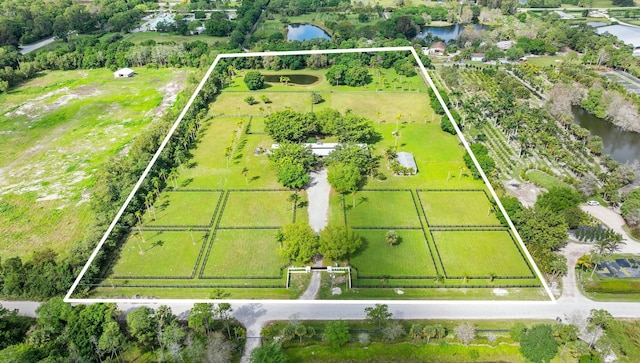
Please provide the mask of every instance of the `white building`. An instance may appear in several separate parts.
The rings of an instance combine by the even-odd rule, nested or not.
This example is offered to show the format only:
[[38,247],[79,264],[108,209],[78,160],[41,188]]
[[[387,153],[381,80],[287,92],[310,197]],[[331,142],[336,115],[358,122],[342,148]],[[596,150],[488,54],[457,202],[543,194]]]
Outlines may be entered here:
[[132,77],[136,74],[135,73],[132,69],[128,68],[123,68],[114,72],[114,77],[117,78],[127,78]]

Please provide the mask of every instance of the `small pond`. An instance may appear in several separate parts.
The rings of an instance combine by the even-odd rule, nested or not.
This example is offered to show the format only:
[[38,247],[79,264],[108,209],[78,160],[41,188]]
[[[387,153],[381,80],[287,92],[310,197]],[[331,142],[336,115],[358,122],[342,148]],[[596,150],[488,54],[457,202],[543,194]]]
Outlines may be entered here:
[[265,82],[272,83],[280,83],[280,77],[288,77],[289,79],[288,83],[298,84],[303,85],[309,85],[318,82],[319,78],[315,76],[306,74],[284,74],[280,75],[264,75]]
[[640,133],[633,132],[622,130],[610,122],[599,118],[589,113],[580,107],[573,107],[572,110],[575,123],[591,131],[591,134],[600,136],[603,140],[604,148],[603,153],[609,155],[617,161],[622,163],[631,162],[635,160],[640,160]]
[[301,41],[312,39],[319,38],[330,40],[330,37],[325,31],[318,27],[310,24],[292,24],[288,25],[287,40],[290,41],[296,40]]
[[[451,40],[456,40],[464,29],[466,25],[457,23],[452,25],[439,27],[437,26],[425,26],[422,30],[417,36],[417,38],[424,38],[430,33],[432,37],[436,37],[441,38],[444,42],[448,42]],[[485,30],[489,28],[486,25],[478,24],[473,25],[476,30]]]

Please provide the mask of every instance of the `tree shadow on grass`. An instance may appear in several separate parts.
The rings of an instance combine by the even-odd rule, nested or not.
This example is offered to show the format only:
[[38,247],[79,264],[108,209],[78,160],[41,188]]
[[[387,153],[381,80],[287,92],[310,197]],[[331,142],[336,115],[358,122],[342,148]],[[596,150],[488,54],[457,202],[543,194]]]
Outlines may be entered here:
[[[362,236],[361,235],[362,242],[361,246],[350,256],[350,259],[360,256],[369,246],[370,241],[366,238]],[[349,261],[351,265],[352,262],[353,261]]]
[[145,251],[145,252],[149,251],[154,248],[157,247],[162,247],[165,243],[164,241],[160,240],[159,240],[152,243],[151,247],[147,248]]
[[187,163],[187,168],[190,169],[192,169],[198,166],[198,163],[195,161],[193,161],[188,164]]
[[248,182],[249,184],[260,179],[260,176],[254,176],[250,178],[249,178]]
[[188,178],[181,182],[181,187],[186,187],[192,183],[194,179],[195,178]]

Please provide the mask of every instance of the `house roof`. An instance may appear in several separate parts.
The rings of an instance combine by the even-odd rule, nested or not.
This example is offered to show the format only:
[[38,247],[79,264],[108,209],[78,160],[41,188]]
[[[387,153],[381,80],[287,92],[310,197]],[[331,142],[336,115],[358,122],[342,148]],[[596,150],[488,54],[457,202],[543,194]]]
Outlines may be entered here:
[[415,162],[415,160],[412,154],[408,152],[398,152],[396,157],[400,165],[401,165],[406,168],[413,168],[413,170],[417,172],[417,166]]
[[440,41],[433,43],[430,47],[430,49],[440,49],[445,50],[446,48],[446,44],[444,42]]
[[[320,142],[316,143],[304,143],[303,145],[310,148],[313,154],[321,157],[325,157],[329,155],[341,143],[323,143]],[[279,148],[279,144],[272,144],[272,149],[276,149]],[[365,144],[355,144],[363,148],[365,148],[368,146]]]
[[130,75],[136,72],[133,70],[129,68],[123,68],[121,69],[120,69],[113,73],[117,74]]
[[635,48],[640,46],[640,28],[636,28],[622,25],[613,25],[609,26],[605,26],[596,28],[596,32],[600,35],[608,33],[615,36],[626,44],[633,46]]
[[470,56],[473,58],[484,58],[485,56],[485,54],[483,53],[474,53]]

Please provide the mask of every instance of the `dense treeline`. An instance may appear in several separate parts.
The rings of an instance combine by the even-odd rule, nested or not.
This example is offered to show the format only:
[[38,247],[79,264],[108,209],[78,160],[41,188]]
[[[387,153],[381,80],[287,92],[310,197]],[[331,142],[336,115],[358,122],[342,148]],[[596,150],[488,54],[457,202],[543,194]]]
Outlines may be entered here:
[[125,316],[112,304],[97,304],[72,306],[63,302],[61,298],[55,298],[42,304],[37,310],[39,317],[35,319],[19,317],[0,306],[0,326],[4,327],[0,344],[0,362],[51,362],[72,361],[79,362],[126,361],[125,353],[134,350],[150,361],[213,362],[229,362],[243,347],[245,331],[231,316],[232,310],[230,304],[195,304],[189,313],[188,321],[180,320],[166,304],[155,309],[143,307],[131,311]]
[[70,31],[83,33],[95,30],[129,31],[142,16],[144,10],[158,7],[156,0],[97,0],[92,2],[90,10],[84,5],[75,3],[71,0],[50,1],[38,0],[5,0],[0,5],[0,46],[10,45],[27,44],[52,35],[65,39]]

